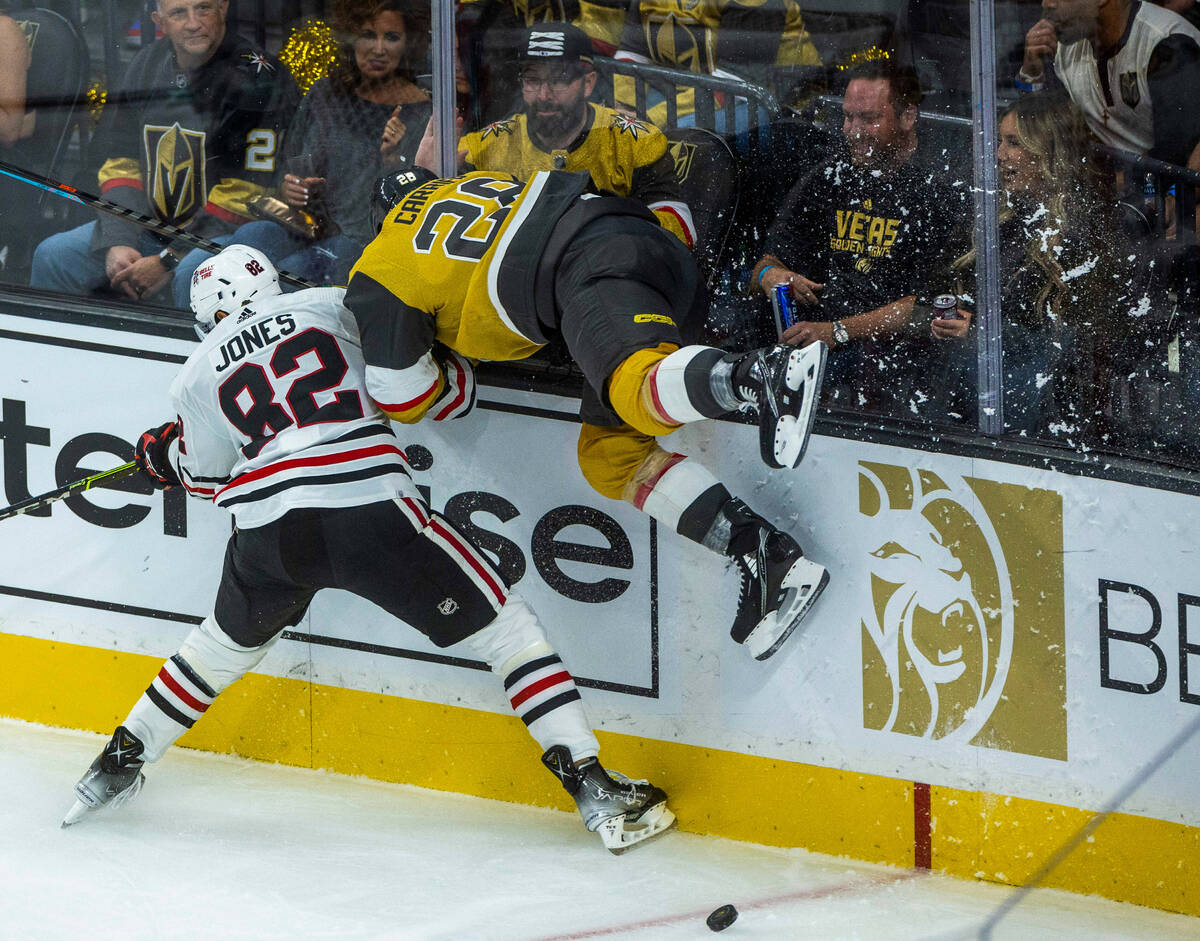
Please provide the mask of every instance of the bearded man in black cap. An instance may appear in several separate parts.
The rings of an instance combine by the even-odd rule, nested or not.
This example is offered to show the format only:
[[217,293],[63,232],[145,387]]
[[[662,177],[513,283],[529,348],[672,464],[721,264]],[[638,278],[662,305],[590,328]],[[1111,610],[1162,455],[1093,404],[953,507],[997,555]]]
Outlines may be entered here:
[[[692,249],[696,232],[689,208],[682,199],[666,136],[655,126],[589,100],[598,79],[592,64],[592,42],[578,27],[565,23],[542,23],[527,30],[520,46],[519,63],[523,110],[463,137],[459,145],[460,158],[465,158],[459,170],[501,170],[527,180],[536,170],[588,171],[597,189],[636,199],[652,210],[662,226]],[[416,158],[418,164],[435,172],[433,128],[428,126]]]

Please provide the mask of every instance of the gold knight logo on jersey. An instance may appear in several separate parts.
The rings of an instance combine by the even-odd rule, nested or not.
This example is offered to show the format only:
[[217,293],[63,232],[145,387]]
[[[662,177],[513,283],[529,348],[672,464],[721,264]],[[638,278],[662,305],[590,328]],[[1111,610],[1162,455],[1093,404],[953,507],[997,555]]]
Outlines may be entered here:
[[205,203],[207,191],[205,175],[205,133],[185,129],[176,123],[169,127],[148,125],[143,129],[150,200],[161,220],[173,224],[184,224]]
[[687,180],[692,168],[697,149],[695,144],[681,141],[669,144],[668,149],[674,162],[676,182],[682,183]]
[[911,468],[864,461],[859,463],[859,511],[869,522],[870,585],[860,613],[863,680],[863,720],[865,728],[1062,760],[1067,758],[1062,500],[1058,492],[972,477],[947,477]]

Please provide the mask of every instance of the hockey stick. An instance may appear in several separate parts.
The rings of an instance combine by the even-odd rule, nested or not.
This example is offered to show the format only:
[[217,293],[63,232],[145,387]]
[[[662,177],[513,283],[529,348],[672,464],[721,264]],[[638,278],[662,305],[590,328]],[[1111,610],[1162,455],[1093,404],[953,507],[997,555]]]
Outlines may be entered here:
[[33,496],[0,510],[0,520],[19,515],[87,490],[105,481],[113,481],[136,474],[139,469],[137,463],[132,461],[113,469],[86,477],[63,486],[57,489],[37,496]]
[[1200,730],[1200,716],[1196,716],[1164,745],[1154,756],[1121,786],[1105,803],[1102,809],[1093,814],[1026,882],[1016,888],[992,913],[979,928],[977,936],[981,941],[991,941],[995,927],[1035,888],[1041,884],[1059,865],[1152,776]]
[[[77,189],[69,184],[59,182],[0,160],[0,174],[39,188],[77,203],[113,216],[124,219],[150,231],[173,240],[182,241],[194,248],[198,248],[215,255],[223,250],[224,246],[115,203]],[[300,288],[310,288],[316,285],[279,270],[278,274],[281,281]]]

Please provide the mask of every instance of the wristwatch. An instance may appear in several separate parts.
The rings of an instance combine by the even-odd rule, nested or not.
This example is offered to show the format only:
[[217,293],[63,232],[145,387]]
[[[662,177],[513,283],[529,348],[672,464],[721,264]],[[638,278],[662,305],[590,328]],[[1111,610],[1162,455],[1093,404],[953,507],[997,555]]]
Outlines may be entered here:
[[851,338],[844,324],[839,319],[832,322],[832,330],[835,348],[848,344]]
[[158,256],[164,268],[168,271],[172,271],[179,265],[179,258],[171,252],[169,248],[164,248]]

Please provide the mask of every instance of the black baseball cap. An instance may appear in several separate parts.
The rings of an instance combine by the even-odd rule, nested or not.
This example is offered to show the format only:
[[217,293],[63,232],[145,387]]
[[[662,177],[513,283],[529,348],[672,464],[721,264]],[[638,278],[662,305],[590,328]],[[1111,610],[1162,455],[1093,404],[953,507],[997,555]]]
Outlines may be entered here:
[[591,40],[581,29],[569,23],[547,22],[530,27],[524,35],[519,53],[519,59],[523,62],[585,61],[589,63],[593,61],[593,52]]

